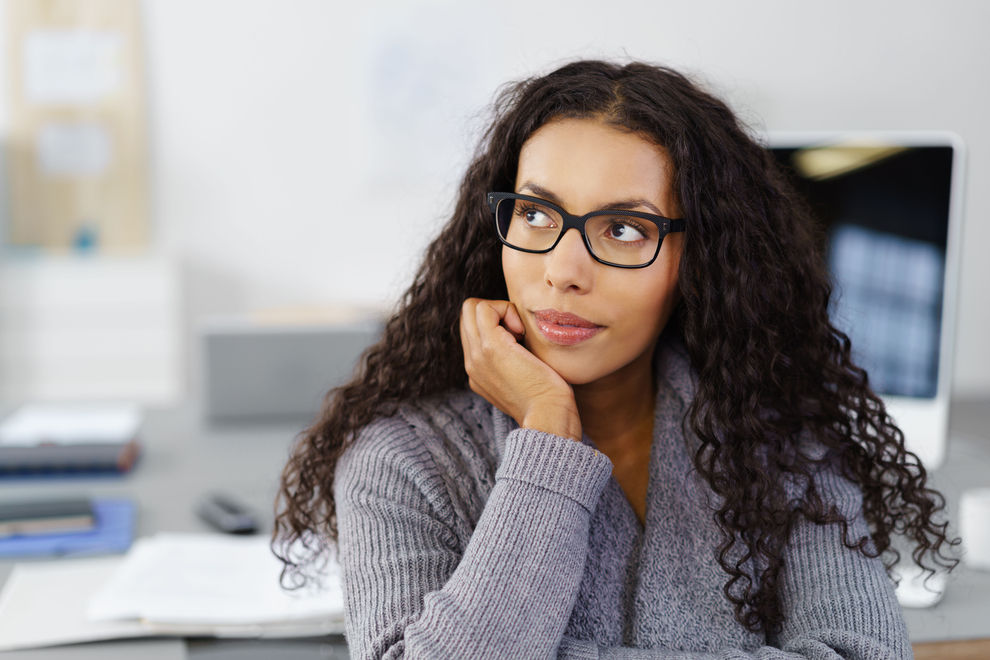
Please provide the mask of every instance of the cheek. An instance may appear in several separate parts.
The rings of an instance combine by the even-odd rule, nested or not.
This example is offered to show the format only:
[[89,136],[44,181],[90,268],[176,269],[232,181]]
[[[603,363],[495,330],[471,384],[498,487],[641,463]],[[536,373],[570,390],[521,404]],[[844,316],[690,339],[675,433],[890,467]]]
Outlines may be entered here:
[[653,301],[652,308],[661,315],[665,322],[679,299],[679,266],[683,250],[682,236],[678,234],[666,239],[661,249],[660,257],[654,265],[657,269],[650,281],[653,285],[650,297]]
[[532,256],[503,246],[502,253],[502,269],[510,301],[516,302],[527,286],[540,283],[539,275],[534,269],[539,259],[525,259]]
[[648,341],[656,338],[663,330],[678,300],[679,294],[677,285],[678,279],[677,267],[666,264],[659,264],[655,272],[651,272],[643,286],[628,288],[620,307],[625,310],[626,327],[641,340]]
[[673,277],[664,280],[663,286],[659,287],[655,290],[651,302],[644,301],[644,307],[652,302],[651,311],[651,317],[656,318],[658,322],[659,326],[656,330],[657,334],[663,330],[677,302],[679,293],[677,286],[676,272]]
[[662,284],[641,289],[627,299],[624,308],[634,312],[629,316],[637,322],[649,327],[653,323],[642,323],[647,319],[658,319],[658,323],[663,324],[676,302],[677,289],[673,282],[666,281]]

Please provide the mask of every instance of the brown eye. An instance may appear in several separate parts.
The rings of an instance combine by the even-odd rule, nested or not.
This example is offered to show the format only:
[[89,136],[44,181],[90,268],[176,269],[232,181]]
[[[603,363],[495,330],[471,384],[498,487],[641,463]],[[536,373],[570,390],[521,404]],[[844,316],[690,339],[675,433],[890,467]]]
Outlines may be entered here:
[[553,227],[554,223],[553,219],[548,212],[539,207],[533,206],[520,209],[521,213],[527,224],[531,227],[546,228]]
[[608,228],[608,238],[623,242],[633,242],[645,239],[645,236],[638,228],[627,222],[621,222],[615,221]]

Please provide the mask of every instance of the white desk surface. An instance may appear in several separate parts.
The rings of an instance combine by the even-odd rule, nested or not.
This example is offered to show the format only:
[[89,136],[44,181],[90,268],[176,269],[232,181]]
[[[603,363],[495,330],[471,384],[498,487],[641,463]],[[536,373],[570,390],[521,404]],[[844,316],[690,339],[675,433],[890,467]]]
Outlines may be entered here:
[[[191,406],[172,411],[147,411],[143,432],[143,455],[131,474],[120,476],[0,480],[0,498],[82,493],[93,497],[128,496],[138,502],[137,537],[161,531],[193,532],[210,530],[194,513],[195,502],[202,494],[215,488],[230,493],[250,505],[265,522],[261,533],[270,533],[273,500],[291,440],[302,427],[301,423],[213,427],[205,426],[198,410]],[[221,640],[146,639],[87,644],[0,654],[4,659],[59,660],[63,659],[141,657],[145,660],[177,660],[181,658],[324,658],[347,658],[347,651],[342,636],[318,640],[260,642]],[[935,608],[905,611],[912,642],[990,638],[990,572],[978,572],[961,565],[950,578],[946,596]],[[953,403],[951,437],[946,464],[932,474],[932,484],[947,496],[950,519],[954,520],[959,494],[968,488],[990,486],[990,403],[982,400]],[[15,561],[0,559],[0,585],[5,581]]]

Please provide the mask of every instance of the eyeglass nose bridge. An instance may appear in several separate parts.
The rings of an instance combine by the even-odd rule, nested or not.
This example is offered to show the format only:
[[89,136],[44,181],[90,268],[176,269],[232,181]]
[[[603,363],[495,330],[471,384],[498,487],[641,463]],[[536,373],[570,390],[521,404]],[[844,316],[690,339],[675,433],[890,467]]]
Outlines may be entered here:
[[602,261],[594,252],[589,238],[585,230],[585,226],[588,219],[594,215],[593,213],[582,216],[570,214],[563,210],[558,208],[557,211],[561,214],[562,222],[561,230],[550,247],[546,249],[546,252],[554,251],[562,240],[569,229],[576,229],[590,257],[597,261]]

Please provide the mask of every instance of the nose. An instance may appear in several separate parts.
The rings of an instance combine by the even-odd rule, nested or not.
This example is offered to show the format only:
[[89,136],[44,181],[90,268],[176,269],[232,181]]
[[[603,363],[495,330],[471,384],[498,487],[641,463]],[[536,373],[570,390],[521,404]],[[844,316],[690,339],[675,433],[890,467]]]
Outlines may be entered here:
[[556,247],[547,254],[545,274],[545,279],[548,286],[563,291],[585,292],[590,291],[595,263],[588,251],[578,230],[570,229],[564,233]]

